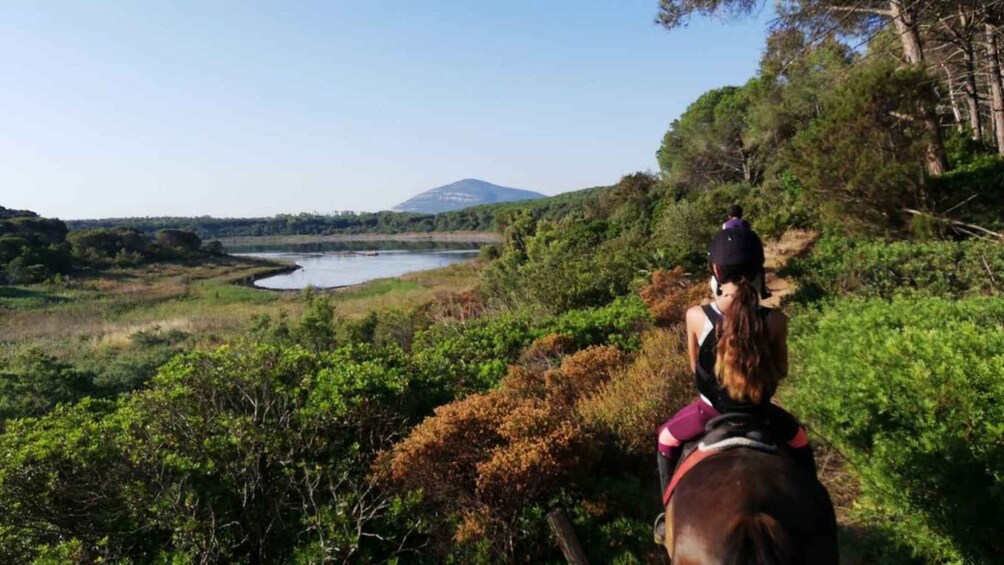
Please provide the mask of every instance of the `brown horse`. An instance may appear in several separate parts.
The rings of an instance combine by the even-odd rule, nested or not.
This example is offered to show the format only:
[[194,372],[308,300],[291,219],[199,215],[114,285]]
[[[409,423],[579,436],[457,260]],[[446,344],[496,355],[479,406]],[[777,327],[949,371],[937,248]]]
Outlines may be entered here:
[[674,565],[707,564],[837,564],[838,558],[835,514],[828,493],[814,476],[790,457],[743,448],[735,448],[712,455],[698,464],[680,480],[666,509],[666,533],[664,543]]

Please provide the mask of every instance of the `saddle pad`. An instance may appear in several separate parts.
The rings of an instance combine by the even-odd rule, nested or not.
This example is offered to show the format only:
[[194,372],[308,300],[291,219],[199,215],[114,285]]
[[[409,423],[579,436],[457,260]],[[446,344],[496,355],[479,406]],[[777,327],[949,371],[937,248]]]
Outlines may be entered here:
[[777,452],[777,445],[772,442],[767,442],[755,440],[747,437],[729,437],[707,445],[703,440],[698,445],[698,451],[707,451],[712,452],[725,450],[738,447],[745,447],[765,452],[772,453]]

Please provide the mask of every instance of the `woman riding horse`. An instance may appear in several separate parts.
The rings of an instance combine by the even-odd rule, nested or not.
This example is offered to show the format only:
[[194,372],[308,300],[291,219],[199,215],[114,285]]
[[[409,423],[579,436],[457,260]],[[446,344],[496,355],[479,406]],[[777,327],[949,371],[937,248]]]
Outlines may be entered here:
[[682,409],[660,428],[658,461],[664,497],[683,444],[700,436],[709,421],[723,414],[747,414],[757,419],[772,435],[786,442],[786,457],[742,448],[713,455],[679,480],[666,509],[667,529],[663,539],[676,564],[684,554],[699,562],[726,562],[738,556],[735,552],[757,549],[766,563],[804,563],[809,548],[823,548],[810,562],[830,562],[828,555],[836,556],[834,515],[828,496],[816,479],[813,457],[805,431],[794,417],[770,401],[780,380],[787,375],[787,317],[758,303],[764,291],[764,251],[759,237],[750,229],[726,229],[719,232],[711,245],[710,260],[717,291],[712,304],[692,307],[686,314],[688,349],[700,398]]

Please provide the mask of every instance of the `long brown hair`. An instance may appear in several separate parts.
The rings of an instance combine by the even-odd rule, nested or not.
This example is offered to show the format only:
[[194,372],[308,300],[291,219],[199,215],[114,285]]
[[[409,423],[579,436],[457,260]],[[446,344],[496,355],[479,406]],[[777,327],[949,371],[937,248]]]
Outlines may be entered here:
[[716,377],[733,399],[747,401],[758,404],[772,395],[783,375],[776,361],[765,320],[757,311],[759,293],[752,281],[761,274],[759,267],[744,266],[740,267],[729,266],[720,269],[719,284],[734,282],[738,285],[732,301],[718,330],[715,367]]

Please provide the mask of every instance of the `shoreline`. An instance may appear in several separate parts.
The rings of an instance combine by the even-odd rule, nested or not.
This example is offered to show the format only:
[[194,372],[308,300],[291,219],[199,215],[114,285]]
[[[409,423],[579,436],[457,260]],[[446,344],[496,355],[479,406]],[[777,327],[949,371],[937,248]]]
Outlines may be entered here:
[[[282,261],[252,257],[239,257],[256,262],[274,265],[274,268],[229,281],[233,284],[267,292],[286,293],[299,293],[309,288],[314,291],[326,293],[333,293],[345,291],[365,286],[378,281],[393,280],[406,280],[413,275],[451,268],[455,265],[480,261],[479,257],[474,257],[436,268],[407,272],[397,276],[382,277],[357,283],[327,287],[312,286],[301,288],[269,288],[256,285],[257,281],[279,275],[291,273],[304,268],[296,263],[286,263]],[[232,254],[227,257],[234,257]]]
[[250,236],[243,236],[218,239],[225,248],[229,246],[240,247],[245,246],[264,245],[303,244],[335,242],[420,241],[437,242],[462,242],[491,244],[502,242],[501,234],[493,232],[463,231],[461,232],[410,232],[395,234],[364,233],[354,234],[302,235]]

